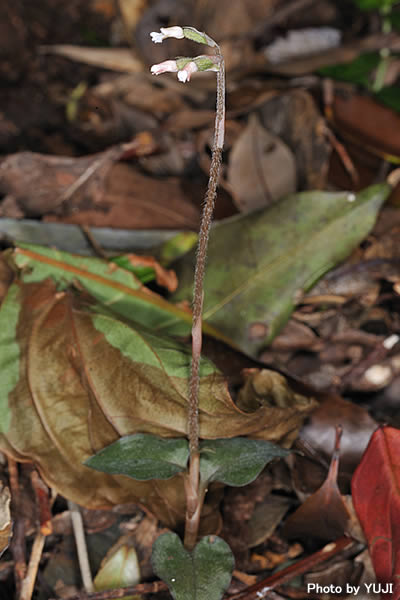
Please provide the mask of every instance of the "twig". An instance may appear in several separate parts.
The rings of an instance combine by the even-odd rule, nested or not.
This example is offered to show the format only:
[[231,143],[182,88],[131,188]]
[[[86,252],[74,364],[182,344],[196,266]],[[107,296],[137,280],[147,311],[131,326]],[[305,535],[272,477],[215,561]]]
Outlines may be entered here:
[[82,516],[78,505],[68,499],[68,505],[71,516],[71,518],[74,534],[77,550],[78,558],[82,581],[86,592],[90,593],[94,591],[93,582],[90,567],[84,530]]
[[192,337],[192,358],[189,388],[188,431],[190,454],[188,481],[186,486],[187,496],[187,505],[184,543],[186,548],[192,549],[196,542],[201,510],[201,503],[199,489],[199,419],[198,400],[200,376],[199,377],[202,342],[202,317],[204,293],[203,288],[208,242],[214,209],[224,142],[225,116],[225,80],[224,63],[219,46],[215,44],[215,48],[218,59],[219,69],[217,73],[217,94],[215,128],[209,180],[200,228],[194,279]]
[[[92,593],[82,593],[67,597],[63,600],[111,600],[123,598],[135,594],[156,594],[159,592],[168,590],[168,585],[161,581],[157,581],[152,583],[144,583],[132,586]],[[50,600],[57,600],[54,598],[50,598]]]
[[13,535],[11,542],[11,550],[14,561],[14,574],[17,597],[19,596],[21,590],[21,586],[26,574],[26,557],[25,534],[25,520],[21,514],[20,505],[20,495],[19,484],[18,465],[14,459],[8,457],[8,465],[11,494],[11,500],[12,514],[14,522]]
[[327,544],[324,548],[273,575],[236,594],[229,596],[227,600],[251,600],[267,598],[270,591],[283,584],[288,582],[295,577],[306,573],[307,571],[346,549],[354,543],[354,540],[346,536],[343,536],[334,542]]
[[41,479],[37,471],[35,469],[31,474],[31,482],[35,494],[37,507],[38,507],[40,530],[45,536],[52,534],[52,518],[51,509],[52,503],[49,497],[49,489]]
[[81,223],[80,228],[97,256],[103,259],[108,260],[108,254],[104,251],[102,247],[97,241],[91,230],[90,226]]
[[19,598],[19,600],[31,600],[35,583],[45,541],[46,537],[41,531],[37,532],[33,545],[27,571],[26,576],[22,582],[21,591]]

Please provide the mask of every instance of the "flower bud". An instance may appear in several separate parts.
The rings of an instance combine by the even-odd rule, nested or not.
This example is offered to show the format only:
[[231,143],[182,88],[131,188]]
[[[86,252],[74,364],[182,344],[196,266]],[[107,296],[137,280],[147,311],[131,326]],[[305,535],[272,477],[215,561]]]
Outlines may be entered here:
[[178,75],[177,76],[179,80],[180,81],[184,83],[187,81],[190,81],[191,76],[194,72],[198,71],[198,68],[195,62],[191,61],[186,64],[183,68],[178,71]]
[[176,61],[177,60],[167,60],[163,62],[156,64],[151,67],[151,73],[154,75],[158,75],[167,72],[176,72],[178,71],[178,67]]

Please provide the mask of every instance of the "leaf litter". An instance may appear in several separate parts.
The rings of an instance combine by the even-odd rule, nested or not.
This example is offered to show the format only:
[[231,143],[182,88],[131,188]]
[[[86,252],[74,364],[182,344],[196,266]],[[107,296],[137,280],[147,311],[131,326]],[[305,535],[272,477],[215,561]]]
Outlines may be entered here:
[[[236,6],[212,3],[136,2],[129,14],[123,1],[119,17],[110,1],[92,1],[84,9],[74,0],[64,24],[69,33],[50,36],[47,17],[53,9],[46,3],[42,13],[21,14],[19,5],[10,6],[12,39],[0,67],[10,85],[1,95],[5,114],[0,123],[2,216],[20,220],[19,249],[1,258],[1,293],[3,300],[2,381],[3,452],[23,463],[33,462],[46,482],[60,492],[51,519],[64,539],[68,529],[61,516],[71,495],[83,505],[112,508],[119,524],[91,512],[95,527],[114,532],[95,561],[96,569],[111,547],[120,544],[121,569],[130,543],[137,549],[143,580],[150,579],[149,549],[161,528],[144,533],[150,518],[132,502],[160,516],[164,525],[174,527],[184,516],[182,485],[175,479],[147,484],[85,470],[80,461],[125,434],[150,430],[169,438],[185,431],[185,383],[190,355],[184,342],[190,329],[191,258],[187,257],[161,271],[158,263],[126,257],[122,263],[90,262],[54,250],[26,247],[21,236],[33,217],[36,226],[51,222],[111,227],[117,240],[120,228],[197,230],[208,160],[214,79],[198,76],[189,88],[167,78],[154,82],[146,68],[172,49],[148,44],[148,32],[162,25],[189,21],[222,41],[228,69],[227,143],[218,216],[231,217],[253,198],[265,200],[272,167],[281,183],[295,186],[292,213],[279,190],[271,209],[262,209],[267,223],[279,214],[286,227],[262,230],[264,248],[254,247],[254,212],[217,225],[209,257],[210,290],[226,294],[230,281],[217,281],[213,268],[233,279],[242,268],[239,286],[273,249],[268,242],[276,232],[278,253],[286,248],[288,271],[265,275],[261,286],[237,308],[230,305],[218,319],[209,314],[207,347],[218,348],[220,369],[204,360],[202,411],[204,438],[241,435],[280,442],[295,449],[287,460],[268,465],[257,480],[238,490],[212,484],[203,517],[202,533],[222,532],[234,550],[239,579],[234,579],[229,592],[238,594],[255,574],[261,583],[283,564],[282,582],[292,560],[304,576],[295,596],[308,598],[307,583],[363,585],[374,581],[372,562],[379,580],[394,578],[397,564],[395,494],[389,482],[395,476],[391,451],[398,428],[398,306],[398,190],[382,208],[389,189],[382,183],[376,202],[357,203],[358,193],[379,180],[387,165],[398,165],[398,104],[390,88],[399,78],[394,67],[385,76],[382,93],[372,92],[377,64],[363,76],[364,94],[339,64],[367,52],[389,47],[395,67],[399,33],[365,35],[376,16],[354,4],[347,9],[359,19],[360,30],[349,30],[340,8],[328,0],[320,3],[254,2]],[[317,498],[311,511],[307,507],[327,476],[336,425],[343,427],[335,507],[351,521],[351,535],[362,543],[349,494],[354,469],[352,500],[370,547],[369,555],[361,546],[342,549],[318,567],[321,543],[310,538],[327,502]],[[346,33],[346,41],[333,49],[288,60],[272,65],[265,54],[279,34],[333,25]],[[63,546],[50,535],[45,559],[50,566],[58,554],[66,574],[36,584],[39,599],[72,595],[81,584]],[[242,134],[252,128],[273,137],[276,148],[286,147],[293,166],[278,161],[268,168],[254,138],[237,153]],[[90,35],[110,35],[112,19],[116,46],[135,38],[135,49],[90,47]],[[382,516],[388,516],[387,549],[370,541],[380,534],[375,505],[383,501]],[[316,69],[337,63],[332,98]],[[13,554],[6,550],[0,577],[10,596],[15,592],[9,574]],[[285,526],[295,519],[294,506],[305,512],[293,541],[285,537]],[[303,225],[287,226],[292,220],[308,223],[297,246],[292,234]],[[327,217],[339,197],[344,199],[342,217]],[[316,229],[321,230],[321,245],[309,244],[309,255],[303,252]],[[21,496],[27,495],[27,465],[22,465]],[[159,286],[176,287],[172,267],[177,273],[178,292],[168,296]],[[331,544],[342,530],[336,524],[324,539]],[[279,588],[279,597],[294,596],[294,584]],[[390,426],[375,433],[363,459],[363,454],[376,425],[385,422]],[[12,86],[20,78],[28,106]],[[93,28],[84,40],[78,22]],[[163,255],[156,241],[148,256]],[[27,535],[35,533],[32,519],[26,521]],[[25,55],[30,77],[23,73],[21,57]],[[277,304],[271,303],[264,290],[273,290]],[[349,164],[357,175],[355,188],[349,174]],[[7,482],[7,468],[1,463],[1,477]],[[370,471],[374,459],[384,468]],[[10,110],[16,96],[21,110]],[[390,109],[376,103],[390,98]],[[128,528],[131,533],[126,547],[122,542]],[[258,163],[250,158],[256,146]],[[3,529],[8,539],[9,517]],[[382,571],[390,561],[392,572]],[[75,444],[67,444],[72,431]],[[3,248],[11,241],[2,236]]]

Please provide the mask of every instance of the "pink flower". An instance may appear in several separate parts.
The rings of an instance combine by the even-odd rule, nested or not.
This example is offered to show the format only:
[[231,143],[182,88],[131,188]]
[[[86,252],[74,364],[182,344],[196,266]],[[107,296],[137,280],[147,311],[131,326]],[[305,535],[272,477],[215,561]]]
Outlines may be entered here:
[[190,81],[191,76],[194,72],[198,71],[198,68],[195,62],[191,61],[186,64],[183,68],[178,71],[178,75],[177,76],[179,80],[180,81],[184,83],[187,81]]
[[154,75],[158,75],[167,72],[176,72],[178,71],[178,67],[176,61],[177,60],[167,60],[161,63],[157,64],[156,64],[151,67],[151,73]]

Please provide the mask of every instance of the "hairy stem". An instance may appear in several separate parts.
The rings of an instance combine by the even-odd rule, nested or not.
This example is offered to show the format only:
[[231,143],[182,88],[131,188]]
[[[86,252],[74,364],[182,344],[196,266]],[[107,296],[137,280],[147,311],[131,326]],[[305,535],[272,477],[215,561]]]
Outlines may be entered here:
[[217,74],[217,95],[215,128],[209,179],[200,227],[194,279],[192,336],[192,359],[189,389],[188,431],[190,454],[189,472],[187,476],[187,506],[185,536],[185,546],[189,549],[193,548],[196,541],[204,495],[199,493],[199,418],[198,401],[200,377],[200,368],[202,341],[202,321],[203,299],[204,295],[203,288],[208,242],[214,209],[223,149],[224,139],[225,109],[225,81],[224,64],[220,49],[216,46],[216,54],[219,60],[219,70]]

